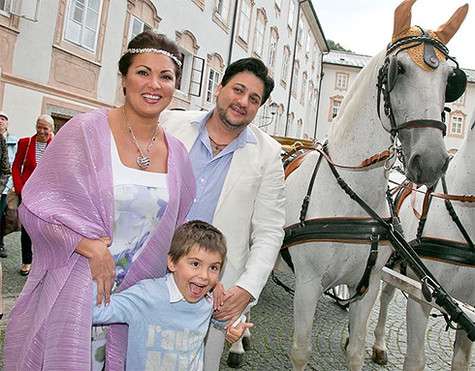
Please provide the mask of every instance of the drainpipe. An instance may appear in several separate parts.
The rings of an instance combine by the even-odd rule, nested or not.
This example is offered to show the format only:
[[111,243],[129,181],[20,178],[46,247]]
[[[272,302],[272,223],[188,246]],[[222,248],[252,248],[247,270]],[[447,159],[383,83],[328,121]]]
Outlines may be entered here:
[[289,90],[287,106],[286,118],[286,122],[284,136],[287,136],[288,127],[289,121],[290,107],[291,101],[292,87],[294,76],[294,71],[296,55],[297,44],[299,28],[300,16],[301,4],[308,1],[309,0],[299,0],[297,6],[297,15],[296,30],[294,42],[293,54],[291,70],[291,73],[289,85]]
[[323,67],[323,59],[324,55],[328,54],[330,52],[322,52],[320,59],[320,78],[319,82],[318,95],[316,111],[315,123],[314,134],[314,139],[317,139],[317,129],[319,110],[320,105],[321,91],[322,81],[324,76]]
[[227,65],[228,67],[231,63],[232,55],[236,26],[237,18],[238,4],[238,0],[235,0],[234,5],[233,15],[232,22],[230,38],[229,50],[228,54]]

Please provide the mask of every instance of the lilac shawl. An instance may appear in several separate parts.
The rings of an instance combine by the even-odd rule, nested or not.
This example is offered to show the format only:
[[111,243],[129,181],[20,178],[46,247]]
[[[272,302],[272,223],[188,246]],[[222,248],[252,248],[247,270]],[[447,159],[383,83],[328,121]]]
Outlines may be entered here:
[[[91,275],[87,259],[74,251],[81,238],[85,237],[93,239],[102,236],[112,236],[113,214],[113,195],[110,144],[111,137],[106,110],[102,109],[76,116],[64,126],[52,142],[22,192],[23,201],[20,210],[20,217],[33,242],[33,261],[32,270],[25,286],[12,311],[6,334],[5,354],[6,370],[90,370],[92,302]],[[176,226],[182,223],[188,211],[195,193],[195,184],[186,149],[176,138],[166,135],[168,147],[168,171],[169,203],[149,242],[137,260],[133,263],[118,290],[122,290],[142,279],[163,276],[166,271],[166,259],[172,235]],[[116,371],[124,369],[127,341],[127,327],[123,325],[112,325],[108,338],[106,369]]]

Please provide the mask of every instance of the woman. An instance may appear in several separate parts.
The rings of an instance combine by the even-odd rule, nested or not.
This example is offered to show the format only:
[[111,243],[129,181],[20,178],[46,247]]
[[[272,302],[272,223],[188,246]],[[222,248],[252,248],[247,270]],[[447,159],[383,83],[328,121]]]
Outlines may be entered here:
[[[34,263],[26,285],[12,313],[12,318],[7,328],[5,352],[7,370],[88,370],[90,366],[92,286],[91,279],[96,281],[98,289],[97,303],[108,301],[113,284],[119,292],[141,279],[163,276],[166,271],[166,258],[173,231],[184,220],[194,196],[194,181],[186,150],[179,141],[163,132],[158,123],[160,114],[171,101],[181,65],[176,45],[163,36],[145,31],[130,42],[126,53],[119,62],[125,101],[123,106],[109,111],[103,109],[76,116],[58,134],[23,191],[23,202],[20,212],[21,219],[33,240]],[[113,324],[107,332],[106,370],[123,370],[125,363],[127,327]]]
[[[12,176],[15,191],[21,202],[22,189],[28,179],[31,175],[41,159],[46,148],[52,140],[54,125],[54,120],[50,115],[44,114],[38,117],[36,123],[36,134],[31,137],[21,138],[18,142],[18,148],[12,166]],[[21,231],[22,264],[20,270],[20,274],[25,276],[29,274],[31,268],[32,258],[31,240],[23,225]]]

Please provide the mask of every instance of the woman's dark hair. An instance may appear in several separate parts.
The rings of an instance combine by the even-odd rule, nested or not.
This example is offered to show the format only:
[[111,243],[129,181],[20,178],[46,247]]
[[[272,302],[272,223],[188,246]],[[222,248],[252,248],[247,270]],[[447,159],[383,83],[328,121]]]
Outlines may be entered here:
[[266,102],[270,95],[274,87],[274,81],[268,74],[268,69],[265,65],[260,59],[251,57],[247,58],[240,59],[230,64],[226,69],[223,77],[221,83],[222,86],[225,86],[236,74],[247,71],[253,74],[263,82],[264,86],[264,90],[262,99],[261,106]]
[[[150,30],[147,30],[134,37],[128,44],[128,49],[138,49],[151,48],[164,50],[170,53],[180,60],[181,56],[177,46],[172,40],[168,39],[165,35],[156,33]],[[120,73],[124,76],[126,76],[129,68],[132,63],[133,59],[136,54],[132,54],[127,51],[120,59],[118,64]],[[175,76],[177,80],[181,75],[181,67],[173,60],[175,67]]]

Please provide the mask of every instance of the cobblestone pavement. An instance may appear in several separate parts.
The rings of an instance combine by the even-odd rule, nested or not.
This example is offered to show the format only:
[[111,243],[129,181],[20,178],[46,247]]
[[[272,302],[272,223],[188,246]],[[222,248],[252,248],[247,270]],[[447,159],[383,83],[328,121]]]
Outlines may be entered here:
[[[257,325],[252,331],[252,349],[246,354],[241,370],[246,371],[291,370],[291,365],[288,353],[290,348],[293,329],[292,306],[292,297],[270,280],[261,295],[260,303],[252,310],[252,321]],[[346,371],[346,366],[343,348],[347,335],[348,313],[337,306],[332,299],[324,297],[318,305],[313,328],[313,353],[307,370],[326,371]],[[388,318],[387,336],[388,354],[388,365],[384,367],[373,364],[370,359],[374,328],[377,317],[377,308],[374,309],[370,318],[364,370],[402,370],[403,358],[406,349],[405,328],[405,298],[399,293],[392,304]],[[453,331],[445,332],[445,322],[440,319],[431,319],[426,339],[427,370],[445,371],[450,369],[451,349],[454,335]],[[8,314],[25,281],[18,271],[21,261],[19,233],[14,233],[5,238],[9,258],[1,259],[3,270],[3,286],[4,314]],[[2,350],[6,319],[0,320],[0,346]],[[291,286],[293,282],[292,276],[279,273],[279,278]],[[232,371],[226,364],[227,350],[221,362],[221,370]],[[0,370],[2,368],[3,350],[0,354]],[[472,369],[475,370],[475,357],[472,357]]]

